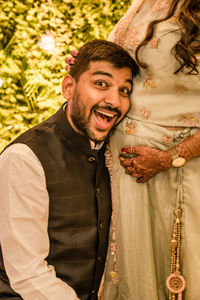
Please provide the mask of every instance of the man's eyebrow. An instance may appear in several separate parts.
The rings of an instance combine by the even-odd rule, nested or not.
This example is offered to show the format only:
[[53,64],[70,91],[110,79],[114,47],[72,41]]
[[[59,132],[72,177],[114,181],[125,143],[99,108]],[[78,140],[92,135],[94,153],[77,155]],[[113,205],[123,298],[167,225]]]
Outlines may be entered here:
[[106,72],[102,71],[95,71],[97,72],[93,72],[92,75],[104,75],[109,77],[113,77],[111,73]]
[[[111,73],[106,72],[102,71],[96,71],[91,74],[93,75],[103,75],[107,76],[111,78],[113,77]],[[133,85],[133,81],[130,79],[126,79],[125,81],[131,84],[132,87]]]
[[132,87],[133,85],[133,80],[129,79],[126,79],[126,83],[127,82],[131,84]]

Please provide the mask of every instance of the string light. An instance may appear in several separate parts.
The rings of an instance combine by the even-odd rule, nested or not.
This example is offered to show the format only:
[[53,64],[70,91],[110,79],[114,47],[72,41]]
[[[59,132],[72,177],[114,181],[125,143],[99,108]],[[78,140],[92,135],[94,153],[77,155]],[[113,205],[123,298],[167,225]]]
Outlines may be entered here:
[[53,37],[50,33],[46,33],[42,35],[38,43],[40,49],[52,52],[54,50],[55,46],[55,41]]
[[0,89],[3,85],[3,80],[4,79],[0,78]]

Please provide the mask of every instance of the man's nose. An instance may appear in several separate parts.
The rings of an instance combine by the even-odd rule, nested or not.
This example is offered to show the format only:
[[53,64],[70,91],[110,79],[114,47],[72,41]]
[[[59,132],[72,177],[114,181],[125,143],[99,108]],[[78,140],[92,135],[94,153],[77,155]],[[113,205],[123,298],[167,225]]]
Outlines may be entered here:
[[121,101],[120,96],[118,91],[111,91],[113,92],[109,92],[106,96],[105,99],[105,103],[111,106],[116,108],[121,106]]

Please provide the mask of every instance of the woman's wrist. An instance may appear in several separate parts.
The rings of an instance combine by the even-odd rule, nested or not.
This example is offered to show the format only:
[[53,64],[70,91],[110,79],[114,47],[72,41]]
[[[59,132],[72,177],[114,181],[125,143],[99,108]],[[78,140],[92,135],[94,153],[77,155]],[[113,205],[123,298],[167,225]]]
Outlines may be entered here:
[[196,157],[200,155],[200,136],[195,134],[195,135],[192,136],[183,140],[181,143],[176,146],[178,152],[180,156],[184,157],[187,160],[189,160]]
[[176,146],[173,147],[168,149],[167,151],[170,155],[172,160],[172,167],[183,167],[181,166],[185,165],[186,161],[186,159],[181,155],[180,154],[177,150]]
[[185,164],[184,161],[185,159],[185,162],[200,155],[200,131],[195,134],[185,139],[174,147],[168,149],[167,151],[171,154],[172,158],[172,166],[174,162],[174,161],[179,159],[183,166]]

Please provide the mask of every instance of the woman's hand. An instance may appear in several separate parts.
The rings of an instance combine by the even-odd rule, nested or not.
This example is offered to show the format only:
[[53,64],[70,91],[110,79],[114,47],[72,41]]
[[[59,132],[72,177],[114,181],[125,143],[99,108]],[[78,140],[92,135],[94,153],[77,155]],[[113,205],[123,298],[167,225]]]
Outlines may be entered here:
[[160,172],[164,170],[168,169],[172,167],[172,159],[170,154],[166,151],[157,149],[149,146],[143,145],[136,146],[132,146],[120,149],[124,153],[131,154],[135,154],[136,156],[132,158],[126,158],[121,155],[119,157],[121,165],[125,168],[125,173],[130,175],[136,178],[138,183],[142,183],[146,182],[155,175]]

